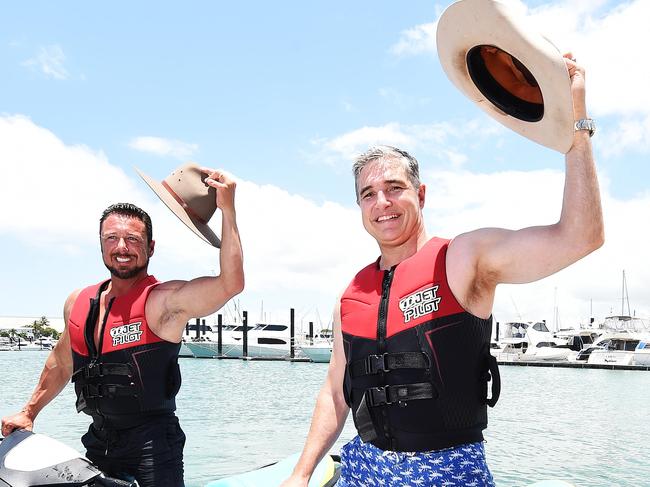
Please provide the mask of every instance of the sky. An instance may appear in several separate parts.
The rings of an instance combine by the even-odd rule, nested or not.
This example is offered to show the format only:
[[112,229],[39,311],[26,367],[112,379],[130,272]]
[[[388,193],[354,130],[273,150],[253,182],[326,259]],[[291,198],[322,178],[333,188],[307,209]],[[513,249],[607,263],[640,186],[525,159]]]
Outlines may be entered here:
[[[219,273],[219,252],[198,239],[165,207],[137,175],[135,167],[160,181],[186,160],[231,172],[238,180],[236,202],[245,260],[246,289],[225,307],[227,318],[247,309],[250,319],[286,322],[293,306],[299,325],[327,326],[336,297],[359,269],[377,258],[379,249],[362,227],[351,170],[354,157],[378,142],[402,147],[418,158],[428,197],[424,212],[428,234],[448,238],[483,226],[513,228],[554,223],[559,218],[564,177],[564,156],[524,138],[491,120],[452,85],[440,66],[435,43],[436,22],[448,2],[375,0],[311,2],[234,2],[11,2],[0,17],[0,169],[3,175],[0,192],[0,316],[60,316],[69,292],[109,277],[99,253],[98,220],[103,208],[122,200],[141,206],[152,215],[156,250],[149,269],[159,280],[184,279]],[[495,321],[545,321],[566,328],[622,311],[622,275],[625,270],[631,314],[650,318],[650,165],[646,164],[650,148],[650,65],[647,61],[649,1],[571,0],[550,2],[511,0],[512,5],[563,52],[571,51],[586,68],[588,110],[599,126],[593,140],[605,217],[605,246],[574,265],[534,284],[498,286],[494,309]],[[219,234],[220,218],[215,215],[210,224]]]

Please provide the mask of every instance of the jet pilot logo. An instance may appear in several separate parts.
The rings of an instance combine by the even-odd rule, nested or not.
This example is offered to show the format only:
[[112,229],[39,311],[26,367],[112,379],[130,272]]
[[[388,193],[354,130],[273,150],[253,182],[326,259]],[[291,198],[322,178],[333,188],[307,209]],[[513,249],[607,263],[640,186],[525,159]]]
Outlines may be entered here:
[[115,327],[110,330],[110,334],[112,338],[114,347],[120,345],[127,344],[139,341],[141,338],[142,332],[141,328],[142,322],[137,322],[135,323],[122,325]]
[[438,311],[441,298],[436,294],[439,287],[437,285],[417,292],[403,298],[399,302],[399,306],[404,316],[404,323],[407,323],[426,314]]

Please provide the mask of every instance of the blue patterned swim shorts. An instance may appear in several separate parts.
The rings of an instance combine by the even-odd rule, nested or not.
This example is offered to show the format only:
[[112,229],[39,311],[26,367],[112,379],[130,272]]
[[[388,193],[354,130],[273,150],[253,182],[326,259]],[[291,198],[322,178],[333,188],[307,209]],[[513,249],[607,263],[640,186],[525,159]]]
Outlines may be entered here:
[[494,487],[494,482],[487,465],[483,443],[473,443],[447,449],[427,452],[403,452],[383,451],[369,443],[365,443],[357,436],[341,449],[341,477],[337,483],[336,487],[452,487]]

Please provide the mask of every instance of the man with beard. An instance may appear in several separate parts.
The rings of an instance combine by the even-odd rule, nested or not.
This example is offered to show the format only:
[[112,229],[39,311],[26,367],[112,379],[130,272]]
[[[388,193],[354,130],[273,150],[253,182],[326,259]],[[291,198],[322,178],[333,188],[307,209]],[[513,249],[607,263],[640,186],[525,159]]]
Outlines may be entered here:
[[221,171],[202,169],[196,175],[197,184],[217,189],[216,206],[222,211],[221,272],[219,276],[161,282],[147,272],[149,261],[155,250],[149,214],[129,203],[118,203],[106,209],[100,218],[100,243],[103,261],[110,273],[110,280],[71,293],[64,306],[65,329],[57,345],[48,357],[37,386],[29,401],[19,413],[2,419],[2,434],[6,436],[16,428],[32,429],[35,417],[64,387],[71,378],[77,394],[77,411],[91,415],[93,422],[82,440],[89,459],[110,476],[137,481],[140,486],[164,486],[177,487],[183,485],[183,450],[185,436],[175,415],[175,398],[181,382],[177,359],[184,326],[190,318],[205,316],[215,312],[243,289],[242,251],[236,222],[234,201],[235,183],[230,176]]

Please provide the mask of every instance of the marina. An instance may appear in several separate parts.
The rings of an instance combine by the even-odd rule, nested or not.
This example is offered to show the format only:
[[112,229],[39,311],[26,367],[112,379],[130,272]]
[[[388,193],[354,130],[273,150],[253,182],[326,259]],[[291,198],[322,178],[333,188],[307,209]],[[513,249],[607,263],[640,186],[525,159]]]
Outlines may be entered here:
[[[650,465],[645,454],[650,436],[647,408],[650,403],[650,375],[626,370],[545,368],[533,367],[501,367],[502,391],[498,405],[489,411],[489,426],[485,432],[488,461],[497,485],[509,487],[525,485],[544,478],[561,478],[580,487],[643,486],[650,477]],[[254,469],[281,459],[302,449],[317,396],[327,371],[327,364],[225,360],[202,360],[182,359],[180,363],[184,382],[177,400],[177,413],[187,437],[185,452],[185,477],[187,487],[200,487],[219,478]],[[48,352],[0,354],[0,368],[4,373],[0,384],[0,415],[4,416],[21,408],[35,385]],[[79,439],[88,427],[89,417],[75,412],[73,388],[69,385],[37,418],[36,431],[53,437],[83,452]],[[341,436],[331,451],[335,453],[356,434],[350,416]]]

